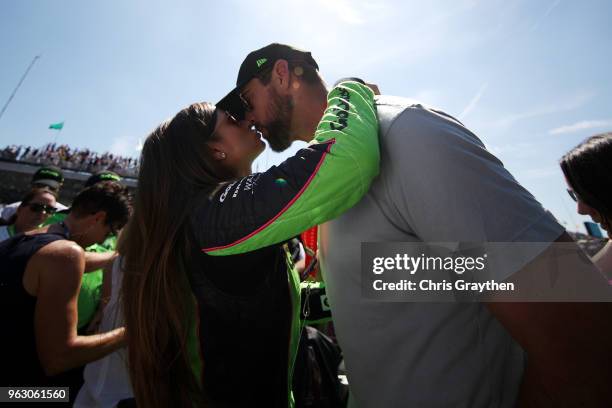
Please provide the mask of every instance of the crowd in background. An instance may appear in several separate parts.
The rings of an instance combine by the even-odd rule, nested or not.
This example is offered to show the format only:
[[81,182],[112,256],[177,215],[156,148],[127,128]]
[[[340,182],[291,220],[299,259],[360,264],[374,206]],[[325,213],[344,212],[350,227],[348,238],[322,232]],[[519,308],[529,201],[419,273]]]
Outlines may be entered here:
[[138,158],[125,157],[107,152],[101,154],[87,149],[81,149],[54,143],[50,143],[41,147],[37,148],[29,146],[15,145],[11,145],[6,147],[0,151],[0,158],[34,164],[57,166],[64,169],[94,173],[104,170],[111,170],[125,177],[137,177],[138,162]]

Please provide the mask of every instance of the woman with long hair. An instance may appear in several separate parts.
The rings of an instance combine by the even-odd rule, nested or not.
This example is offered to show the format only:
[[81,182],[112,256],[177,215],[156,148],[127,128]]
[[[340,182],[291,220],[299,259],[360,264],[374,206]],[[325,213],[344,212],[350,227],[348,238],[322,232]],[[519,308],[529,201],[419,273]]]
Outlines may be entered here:
[[237,122],[228,114],[207,103],[193,104],[153,131],[142,148],[134,213],[120,240],[118,251],[124,256],[122,298],[127,331],[129,372],[137,404],[144,407],[189,406],[250,406],[285,407],[291,405],[291,374],[301,326],[299,280],[283,243],[308,228],[337,216],[359,201],[378,172],[378,126],[372,90],[355,82],[343,82],[328,94],[328,106],[311,143],[292,157],[263,173],[250,174],[251,164],[264,147],[257,132],[250,130],[247,122]]
[[[607,231],[609,236],[612,232],[612,131],[590,137],[562,157],[560,164],[568,185],[568,192],[577,205],[577,213],[590,216],[594,222],[599,223],[603,229]],[[612,280],[612,242],[609,241],[592,260],[608,278]]]

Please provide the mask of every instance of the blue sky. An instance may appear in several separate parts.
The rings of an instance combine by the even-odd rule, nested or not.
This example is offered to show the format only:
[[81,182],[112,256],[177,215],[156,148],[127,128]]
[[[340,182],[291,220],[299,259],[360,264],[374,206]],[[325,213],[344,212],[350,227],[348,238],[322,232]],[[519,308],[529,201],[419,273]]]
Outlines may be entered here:
[[[240,62],[248,52],[274,41],[288,43],[312,51],[328,84],[343,76],[360,76],[378,84],[383,93],[415,98],[460,118],[501,159],[514,176],[571,230],[583,230],[573,202],[567,196],[557,161],[567,151],[591,134],[612,130],[612,46],[612,1],[524,0],[512,1],[482,0],[431,1],[347,0],[240,1],[210,2],[191,0],[157,1],[133,0],[81,1],[7,0],[0,2],[0,104],[4,104],[34,55],[42,55],[0,121],[0,145],[23,144],[38,146],[53,140],[56,134],[46,128],[51,123],[66,121],[57,141],[73,146],[138,156],[137,144],[160,122],[194,101],[218,101],[233,85]],[[282,160],[286,156],[264,152],[256,164],[259,171]]]

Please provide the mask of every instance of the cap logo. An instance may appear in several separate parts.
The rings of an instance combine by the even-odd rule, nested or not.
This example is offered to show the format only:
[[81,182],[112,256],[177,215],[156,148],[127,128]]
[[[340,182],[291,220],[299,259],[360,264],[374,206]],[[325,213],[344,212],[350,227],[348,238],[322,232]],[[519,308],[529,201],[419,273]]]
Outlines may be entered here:
[[39,175],[43,175],[59,178],[61,177],[58,173],[50,170],[44,169],[38,171]]
[[120,181],[120,179],[119,177],[112,174],[102,174],[99,176],[101,180],[105,180]]
[[264,64],[267,62],[267,58],[261,58],[256,61],[257,67],[259,68]]

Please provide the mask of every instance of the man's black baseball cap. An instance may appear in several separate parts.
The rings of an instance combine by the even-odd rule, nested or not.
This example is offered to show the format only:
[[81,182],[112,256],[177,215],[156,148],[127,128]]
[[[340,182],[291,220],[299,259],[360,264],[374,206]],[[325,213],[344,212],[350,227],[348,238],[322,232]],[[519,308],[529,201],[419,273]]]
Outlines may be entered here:
[[121,183],[122,179],[118,174],[112,171],[108,170],[104,170],[99,172],[98,172],[89,177],[85,183],[85,187],[89,187],[99,182],[108,181],[112,181],[116,182]]
[[243,119],[246,111],[246,104],[240,94],[241,89],[252,79],[267,70],[272,68],[274,64],[277,60],[282,59],[289,61],[303,61],[318,70],[318,65],[312,56],[310,52],[298,49],[288,45],[277,43],[273,43],[249,53],[240,66],[235,88],[216,104],[217,109],[227,110],[239,120]]
[[33,186],[34,184],[47,186],[55,190],[59,190],[64,182],[64,177],[59,167],[53,166],[45,166],[38,169],[34,174],[31,183]]

